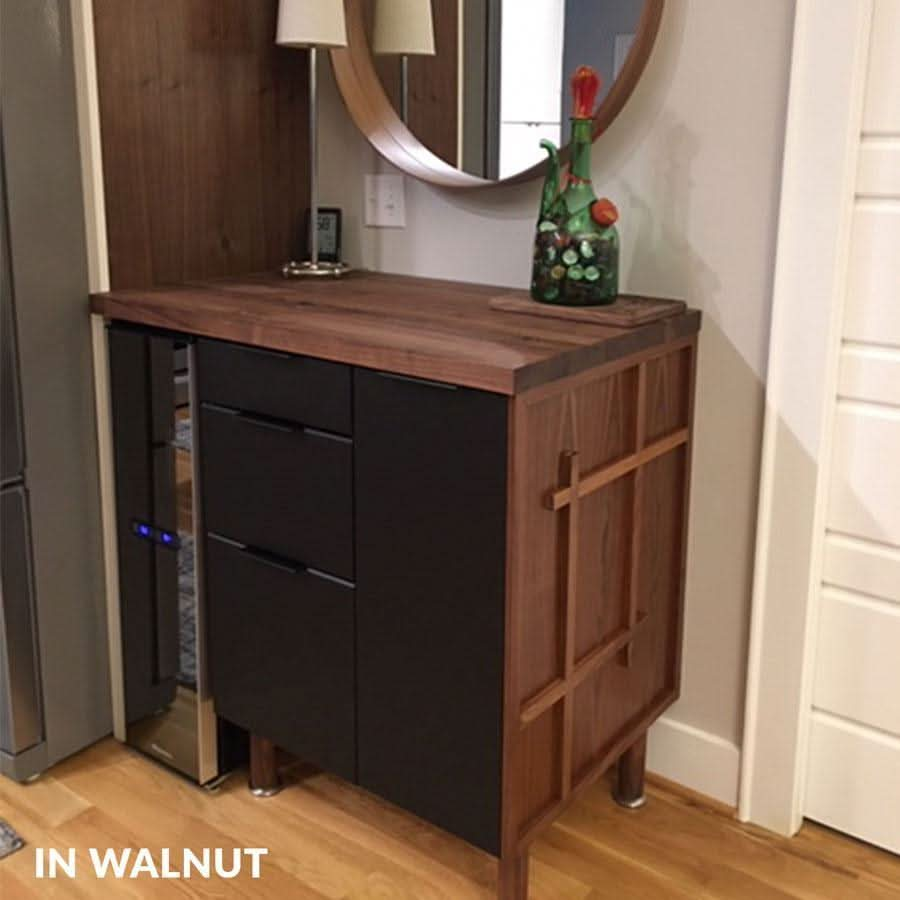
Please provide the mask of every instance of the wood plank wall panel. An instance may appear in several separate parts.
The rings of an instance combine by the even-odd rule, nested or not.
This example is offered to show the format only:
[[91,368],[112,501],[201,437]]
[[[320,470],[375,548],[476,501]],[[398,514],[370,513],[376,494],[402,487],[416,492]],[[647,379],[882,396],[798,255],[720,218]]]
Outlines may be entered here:
[[137,287],[274,268],[298,252],[308,198],[307,53],[274,46],[277,0],[94,0],[95,29],[111,287]]
[[459,44],[459,0],[443,0],[433,5],[436,56],[431,57],[419,56],[409,58],[409,109],[410,127],[428,149],[454,166],[458,165],[458,66]]
[[[459,0],[442,0],[432,4],[436,52],[434,56],[410,56],[409,61],[409,125],[411,130],[428,149],[454,166],[458,165],[459,98],[458,93],[459,41]],[[400,107],[400,58],[395,56],[373,55],[374,64],[387,94],[399,115]],[[369,0],[365,11],[371,35],[375,0]]]

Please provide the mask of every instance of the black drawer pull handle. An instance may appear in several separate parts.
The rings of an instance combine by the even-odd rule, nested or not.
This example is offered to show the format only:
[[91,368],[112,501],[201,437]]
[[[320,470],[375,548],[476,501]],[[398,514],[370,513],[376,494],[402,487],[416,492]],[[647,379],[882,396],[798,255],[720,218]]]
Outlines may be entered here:
[[237,417],[251,425],[258,427],[283,433],[293,433],[299,429],[286,424],[274,421],[269,419],[244,412],[238,412]]
[[238,548],[241,553],[253,560],[269,567],[295,575],[305,571],[305,567],[272,553],[243,545]]
[[350,589],[355,589],[355,582],[340,577],[293,561],[275,554],[252,547],[235,540],[213,532],[208,532],[208,538],[231,547],[254,560],[263,564],[294,575],[304,574],[334,583]]
[[375,371],[377,375],[383,378],[398,381],[421,385],[422,386],[454,391],[458,389],[457,385],[421,378],[383,371]]
[[332,433],[313,428],[306,427],[302,429],[304,436],[314,437],[343,444],[352,444],[353,442],[351,438],[345,436]]
[[267,566],[296,575],[306,571],[306,567],[280,556],[247,545],[241,542],[213,532],[208,532],[209,538],[233,548],[248,557]]
[[305,571],[305,567],[294,564],[287,560],[274,554],[248,547],[244,547],[241,552],[253,560],[269,567],[295,575]]
[[333,583],[349,589],[355,589],[355,583],[346,579],[328,573],[314,568],[307,568],[306,571],[307,574]]
[[300,429],[284,423],[267,418],[258,416],[232,408],[223,406],[216,404],[204,402],[201,406],[205,409],[235,418],[256,426],[285,433],[292,433]]
[[343,444],[353,444],[352,438],[314,428],[291,424],[283,420],[259,415],[211,403],[205,402],[201,405],[205,409],[230,416],[252,425],[283,433],[296,434],[323,439]]

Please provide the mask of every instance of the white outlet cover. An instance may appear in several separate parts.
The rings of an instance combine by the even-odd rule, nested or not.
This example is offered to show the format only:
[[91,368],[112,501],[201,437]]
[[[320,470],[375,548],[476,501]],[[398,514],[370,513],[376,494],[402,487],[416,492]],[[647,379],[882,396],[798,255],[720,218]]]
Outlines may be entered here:
[[404,228],[406,224],[405,205],[405,185],[403,176],[390,174],[366,174],[364,178],[364,202],[365,216],[364,221],[366,226],[375,227]]

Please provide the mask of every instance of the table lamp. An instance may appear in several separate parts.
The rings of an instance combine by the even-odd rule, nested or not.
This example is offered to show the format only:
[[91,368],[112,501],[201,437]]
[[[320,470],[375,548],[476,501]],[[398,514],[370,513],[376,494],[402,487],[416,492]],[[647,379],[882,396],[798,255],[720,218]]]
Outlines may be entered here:
[[285,264],[281,272],[287,277],[324,276],[339,276],[350,270],[343,262],[327,262],[319,260],[318,209],[317,64],[317,48],[344,47],[347,42],[343,0],[280,0],[278,14],[276,42],[280,46],[309,49],[309,128],[310,150],[310,207],[309,236],[310,258],[300,263],[292,261]]
[[435,55],[435,44],[431,0],[376,0],[373,36],[373,52],[377,54],[393,54],[401,56],[401,118],[404,123],[408,122],[409,85],[408,60],[409,55]]

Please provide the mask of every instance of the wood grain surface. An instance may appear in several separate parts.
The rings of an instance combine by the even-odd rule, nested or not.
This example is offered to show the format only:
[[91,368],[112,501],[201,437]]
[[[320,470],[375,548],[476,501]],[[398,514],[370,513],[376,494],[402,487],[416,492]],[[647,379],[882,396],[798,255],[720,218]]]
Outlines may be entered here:
[[[56,766],[35,783],[21,786],[0,777],[0,808],[28,845],[0,863],[0,895],[6,900],[35,900],[49,896],[88,898],[230,897],[367,900],[485,900],[496,895],[497,863],[489,856],[331,776],[296,770],[288,773],[288,786],[278,797],[257,801],[246,789],[246,775],[237,772],[218,792],[205,792],[110,739]],[[795,839],[785,839],[736,822],[731,811],[653,778],[649,780],[647,807],[633,813],[616,807],[603,781],[589,790],[534,845],[530,862],[531,900],[893,900],[900,894],[900,858],[808,823]],[[267,847],[259,880],[251,880],[247,871],[233,881],[194,879],[189,882],[95,879],[90,869],[89,847],[148,847],[159,866],[163,846],[178,860],[182,849]],[[79,867],[78,880],[35,881],[35,847],[75,848]]]
[[[696,349],[696,337],[692,335],[525,393],[512,400],[509,554],[506,647],[503,855],[508,867],[515,853],[524,854],[567,805],[633,746],[679,694],[684,559]],[[630,765],[631,782],[638,784],[641,766]],[[511,889],[501,896],[523,900]]]
[[266,274],[145,289],[115,290],[92,297],[92,310],[109,318],[211,337],[468,386],[510,395],[634,355],[698,332],[701,316],[695,310],[632,329],[532,317],[490,309],[490,300],[498,290],[492,287],[384,274],[357,273],[339,281],[297,282]]
[[623,327],[634,327],[684,312],[687,305],[682,301],[642,297],[620,294],[612,304],[599,306],[567,306],[538,302],[519,292],[499,295],[491,300],[490,305],[494,309],[552,318]]
[[238,273],[279,265],[300,250],[308,197],[307,53],[275,46],[276,0],[93,0],[111,286],[141,286]]

